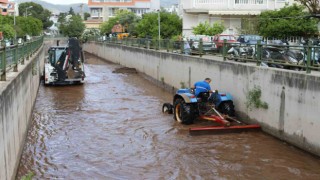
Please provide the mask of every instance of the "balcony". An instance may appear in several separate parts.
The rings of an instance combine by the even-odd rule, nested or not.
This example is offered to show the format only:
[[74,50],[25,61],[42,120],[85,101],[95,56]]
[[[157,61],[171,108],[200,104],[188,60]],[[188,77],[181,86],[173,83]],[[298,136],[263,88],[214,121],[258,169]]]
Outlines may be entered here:
[[223,11],[223,12],[236,10],[237,11],[242,11],[246,12],[251,11],[260,12],[261,10],[265,10],[270,9],[270,0],[191,0],[191,1],[183,3],[183,8],[187,13],[191,13],[216,11]]

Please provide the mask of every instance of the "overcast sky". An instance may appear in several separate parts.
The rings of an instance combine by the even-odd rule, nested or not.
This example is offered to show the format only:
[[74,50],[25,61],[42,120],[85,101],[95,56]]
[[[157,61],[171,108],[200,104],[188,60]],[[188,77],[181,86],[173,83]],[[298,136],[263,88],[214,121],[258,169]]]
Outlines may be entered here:
[[79,3],[83,3],[87,4],[88,2],[88,0],[41,0],[44,1],[54,4],[70,4]]

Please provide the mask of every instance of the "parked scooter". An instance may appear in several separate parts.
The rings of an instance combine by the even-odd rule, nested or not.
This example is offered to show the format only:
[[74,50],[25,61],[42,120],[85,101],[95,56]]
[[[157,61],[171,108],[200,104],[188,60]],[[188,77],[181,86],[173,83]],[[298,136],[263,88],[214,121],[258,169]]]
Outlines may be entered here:
[[246,48],[247,47],[237,46],[232,46],[227,52],[227,59],[230,60],[241,61],[246,62],[246,60],[248,57],[248,52]]
[[[320,42],[318,41],[313,41],[312,44],[311,51],[311,55],[310,59],[312,67],[314,65],[319,65],[320,63],[320,49],[316,46],[320,46]],[[305,42],[302,42],[301,46],[303,47],[301,51],[299,52],[302,54],[302,58],[297,60],[299,61],[298,63],[299,65],[303,65],[306,66],[307,64],[307,60],[308,56],[306,55],[308,54],[307,45],[309,43]]]
[[[292,66],[289,65],[298,65],[298,61],[294,56],[288,55],[291,54],[288,50],[284,50],[280,48],[270,46],[268,47],[263,48],[263,61],[267,62],[267,64],[271,67],[281,68],[286,69],[299,70],[298,67]],[[284,65],[283,63],[290,64],[288,65]],[[281,63],[283,64],[278,64]]]

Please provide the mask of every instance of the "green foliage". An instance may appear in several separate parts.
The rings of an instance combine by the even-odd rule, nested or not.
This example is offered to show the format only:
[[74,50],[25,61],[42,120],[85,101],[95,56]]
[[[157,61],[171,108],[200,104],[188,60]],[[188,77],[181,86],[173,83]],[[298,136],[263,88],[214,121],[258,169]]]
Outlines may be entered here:
[[111,18],[107,21],[101,24],[103,25],[100,26],[100,30],[102,34],[112,33],[111,32],[113,26],[119,23],[125,28],[125,32],[130,33],[130,35],[136,35],[135,28],[139,20],[139,17],[137,16],[132,12],[125,10],[119,10],[116,12],[116,16]]
[[10,39],[14,37],[15,29],[14,31],[13,22],[13,18],[10,16],[0,16],[0,22],[1,26],[0,27],[0,31],[4,32],[3,33],[4,38],[6,39]]
[[161,77],[160,79],[163,84],[164,82],[164,77]]
[[119,19],[116,17],[111,17],[113,18],[109,18],[109,20],[104,22],[100,25],[100,30],[101,34],[104,34],[111,33],[112,28],[116,23],[117,25],[117,23]]
[[68,14],[71,15],[75,15],[75,13],[72,7],[70,7]]
[[15,32],[14,28],[10,25],[9,24],[5,24],[2,26],[0,26],[0,31],[4,32],[3,33],[4,38],[6,39],[10,39],[14,38]]
[[248,109],[252,110],[252,108],[259,108],[268,109],[268,104],[266,102],[262,102],[261,99],[261,95],[262,93],[260,87],[255,86],[253,89],[248,92],[247,96],[247,100],[246,104],[247,108],[250,108]]
[[183,89],[187,87],[186,86],[184,82],[180,82],[180,86],[182,86],[179,88]]
[[82,33],[81,39],[83,42],[87,42],[87,41],[96,37],[100,35],[100,30],[98,29],[86,29],[83,34]]
[[73,15],[75,16],[68,15],[67,18],[63,18],[61,22],[59,27],[62,34],[69,37],[75,37],[80,38],[83,33],[85,29],[85,25],[82,20],[80,16],[78,15]]
[[32,180],[32,179],[35,174],[33,172],[29,172],[29,173],[21,178],[21,180]]
[[206,20],[204,23],[200,22],[196,27],[192,27],[192,30],[193,34],[198,35],[198,34],[201,35],[207,35],[207,30],[210,26],[210,25]]
[[308,18],[305,17],[310,14],[306,13],[308,12],[304,12],[304,7],[293,4],[295,5],[285,7],[279,10],[271,11],[263,11],[258,19],[258,24],[259,34],[265,37],[284,38],[290,36],[297,36],[308,37],[316,35],[318,33],[317,26],[317,20]]
[[17,33],[17,37],[21,37],[26,35],[30,35],[35,36],[40,35],[40,34],[42,31],[42,26],[43,28],[42,22],[38,19],[31,17],[27,16],[29,17],[16,17],[16,23],[18,27],[16,29]]
[[258,29],[258,20],[259,19],[251,17],[253,18],[242,18],[241,21],[241,28],[237,28],[237,30],[239,33],[240,34],[259,34]]
[[171,37],[171,40],[176,41],[181,41],[182,39],[182,35],[180,34],[176,35],[175,35]]
[[[32,2],[27,2],[19,4],[19,8],[20,16],[25,16],[26,10],[28,14],[27,15],[28,17],[32,17],[38,19],[42,22],[42,29],[46,29],[51,26],[52,26],[53,22],[53,21],[50,20],[51,12],[48,10],[44,8],[39,4]],[[30,7],[32,8],[29,8]]]
[[[170,38],[174,36],[180,35],[182,32],[182,20],[175,14],[171,14],[167,12],[161,10],[160,15],[160,35],[162,39],[165,39]],[[146,13],[148,14],[144,14],[141,20],[138,24],[136,28],[136,30],[138,37],[147,37],[158,38],[158,33],[159,29],[158,22],[158,13]]]
[[86,12],[84,14],[84,20],[86,20],[91,16],[90,13]]
[[219,22],[215,22],[211,25],[210,26],[209,22],[205,21],[204,23],[200,23],[195,27],[191,28],[193,29],[193,34],[198,35],[203,35],[214,36],[214,35],[222,33],[225,28],[223,24],[223,22],[217,21]]

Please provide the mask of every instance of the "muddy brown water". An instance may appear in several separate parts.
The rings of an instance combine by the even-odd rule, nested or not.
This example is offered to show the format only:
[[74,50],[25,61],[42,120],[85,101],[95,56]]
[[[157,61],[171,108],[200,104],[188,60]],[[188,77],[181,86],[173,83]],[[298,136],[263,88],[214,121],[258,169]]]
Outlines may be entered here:
[[[40,86],[32,120],[18,170],[17,179],[31,172],[35,174],[34,179],[192,179],[316,179],[320,179],[320,159],[261,132],[251,132],[220,134],[214,135],[210,134],[194,135],[189,134],[188,130],[190,126],[182,125],[174,121],[172,115],[164,115],[161,111],[162,103],[172,101],[172,95],[151,83],[138,74],[111,73],[120,66],[104,62],[93,56],[87,56],[88,60],[86,68],[87,79],[85,85],[79,86],[49,87]],[[193,126],[199,126],[202,122],[197,121]]]

